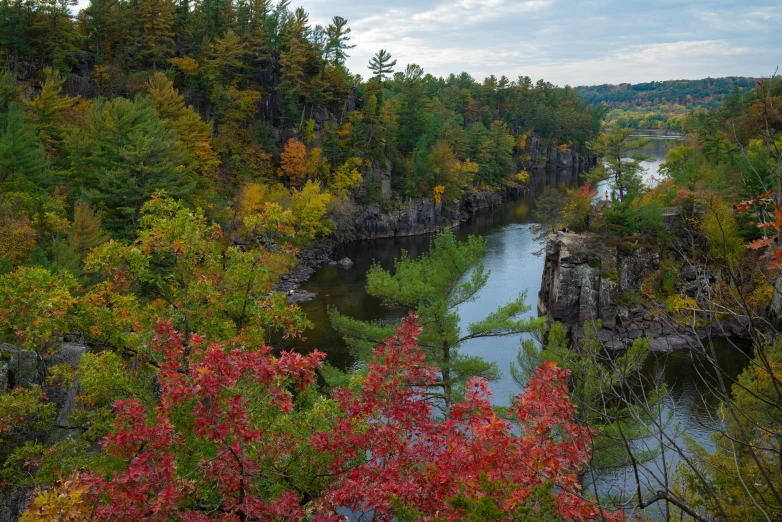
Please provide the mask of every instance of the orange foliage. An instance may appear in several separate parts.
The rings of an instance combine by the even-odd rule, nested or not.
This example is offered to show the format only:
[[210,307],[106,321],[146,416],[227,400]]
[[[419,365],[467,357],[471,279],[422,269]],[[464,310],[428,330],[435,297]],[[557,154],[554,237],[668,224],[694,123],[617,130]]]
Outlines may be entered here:
[[9,213],[0,211],[0,259],[7,256],[11,261],[14,266],[24,263],[26,261],[29,254],[35,247],[36,243],[36,235],[27,218],[23,216],[15,216]]
[[287,142],[283,151],[280,156],[280,161],[281,165],[277,172],[279,177],[287,176],[293,186],[299,186],[305,181],[307,172],[306,151],[306,146],[292,137]]

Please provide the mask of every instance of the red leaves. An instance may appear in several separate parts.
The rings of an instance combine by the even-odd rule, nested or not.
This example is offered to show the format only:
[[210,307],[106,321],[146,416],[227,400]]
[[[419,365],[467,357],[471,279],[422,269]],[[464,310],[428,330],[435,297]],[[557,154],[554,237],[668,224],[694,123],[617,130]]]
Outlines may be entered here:
[[[192,522],[248,520],[341,520],[337,513],[345,508],[372,515],[373,520],[392,520],[400,507],[415,511],[420,520],[458,520],[467,517],[464,499],[489,501],[510,518],[519,507],[540,510],[547,504],[568,520],[589,520],[604,515],[607,520],[619,519],[582,498],[576,475],[589,457],[584,430],[573,423],[574,408],[566,392],[567,372],[548,362],[538,370],[511,410],[511,418],[501,418],[490,404],[491,393],[484,379],[471,379],[464,402],[454,405],[447,418],[437,420],[425,393],[438,374],[415,343],[421,329],[412,315],[383,346],[378,347],[363,379],[333,393],[340,410],[331,427],[311,435],[309,450],[330,464],[326,469],[285,471],[275,486],[269,487],[268,467],[279,465],[279,457],[295,450],[285,445],[290,434],[265,431],[254,412],[276,407],[281,423],[294,406],[285,382],[303,387],[313,383],[324,354],[283,353],[275,359],[267,347],[253,352],[236,345],[209,344],[195,336],[188,342],[168,324],[159,324],[150,351],[159,357],[161,400],[153,413],[134,399],[116,402],[116,430],[103,441],[106,456],[118,465],[110,476],[88,475],[97,520],[179,520]],[[305,472],[334,477],[317,491],[298,492],[289,488],[288,475]]]
[[774,247],[775,244],[779,243],[782,230],[782,210],[778,204],[773,199],[769,198],[771,191],[768,191],[754,199],[738,203],[735,208],[737,213],[748,213],[753,208],[757,208],[756,213],[760,215],[769,211],[769,206],[773,211],[775,220],[757,223],[757,227],[761,229],[768,230],[765,237],[752,241],[747,244],[747,248],[757,250],[768,248],[763,256],[769,259],[768,266],[771,269],[775,269],[782,268],[782,247]]
[[[484,379],[471,379],[464,402],[454,405],[449,416],[441,422],[435,421],[431,404],[424,399],[424,386],[436,379],[435,369],[426,365],[415,339],[420,330],[411,316],[397,332],[397,336],[375,351],[375,363],[370,364],[362,387],[353,394],[344,389],[336,395],[346,416],[329,435],[315,438],[313,442],[318,449],[335,453],[333,471],[339,478],[322,501],[332,509],[343,506],[358,512],[372,511],[376,520],[393,520],[395,506],[400,503],[419,512],[422,520],[463,518],[464,514],[450,503],[458,494],[473,499],[488,497],[501,509],[509,513],[522,506],[535,506],[539,500],[535,496],[540,487],[550,484],[557,488],[556,508],[563,517],[580,521],[599,517],[600,509],[580,497],[576,474],[589,458],[584,430],[573,423],[573,406],[569,399],[566,386],[567,372],[550,363],[539,369],[513,409],[521,433],[517,435],[511,422],[497,416],[490,403],[490,392]],[[606,513],[608,519],[617,518]]]
[[[261,498],[249,489],[258,469],[258,445],[272,442],[253,422],[250,410],[257,406],[243,390],[251,391],[256,400],[265,400],[269,406],[288,412],[293,407],[290,393],[285,388],[285,382],[304,387],[313,382],[324,354],[317,352],[307,355],[284,353],[278,358],[270,357],[268,346],[253,352],[237,346],[226,347],[218,343],[207,344],[195,335],[188,344],[170,324],[160,322],[155,329],[157,335],[151,345],[152,352],[161,358],[159,377],[161,400],[153,414],[135,400],[118,401],[115,405],[117,417],[115,432],[104,439],[103,444],[107,455],[125,462],[124,469],[109,479],[92,474],[88,479],[93,491],[97,492],[95,518],[99,520],[166,520],[172,517],[190,521],[211,520],[271,520],[303,517],[298,495],[284,490],[273,499]],[[201,500],[198,479],[210,485],[206,490],[220,498],[218,515],[206,516],[190,509]],[[183,476],[175,455],[197,455],[206,447],[216,448],[211,458],[203,458]],[[192,423],[181,425],[183,413]],[[170,421],[179,417],[180,425],[176,426]]]

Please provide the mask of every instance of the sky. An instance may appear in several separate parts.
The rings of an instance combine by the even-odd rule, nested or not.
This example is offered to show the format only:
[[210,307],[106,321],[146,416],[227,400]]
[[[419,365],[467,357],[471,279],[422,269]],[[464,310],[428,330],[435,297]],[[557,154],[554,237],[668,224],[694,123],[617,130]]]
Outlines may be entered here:
[[[397,61],[397,71],[415,62],[436,77],[464,71],[479,80],[491,74],[515,79],[524,74],[535,80],[544,79],[558,85],[586,85],[729,76],[769,76],[782,62],[782,0],[589,0],[585,1],[567,0],[301,0],[291,5],[302,5],[309,13],[312,24],[327,25],[334,14],[346,18],[352,30],[352,49],[347,64],[352,72],[368,77],[367,63],[375,52],[385,48]],[[80,7],[86,6],[87,0],[80,0]]]

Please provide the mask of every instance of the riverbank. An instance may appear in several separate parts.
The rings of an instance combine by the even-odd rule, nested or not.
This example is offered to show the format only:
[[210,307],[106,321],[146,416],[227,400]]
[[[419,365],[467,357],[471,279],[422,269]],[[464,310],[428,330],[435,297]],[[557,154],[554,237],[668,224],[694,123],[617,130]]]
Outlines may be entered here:
[[394,203],[385,209],[377,205],[371,206],[356,216],[353,227],[343,227],[317,244],[299,252],[296,266],[282,276],[272,291],[286,293],[289,302],[303,302],[314,298],[316,294],[301,289],[300,285],[309,279],[316,270],[330,263],[336,263],[341,260],[333,259],[334,248],[342,244],[359,241],[428,235],[447,228],[456,228],[479,212],[496,208],[509,199],[522,197],[529,192],[529,187],[524,185],[515,185],[496,190],[482,190],[474,192],[466,192],[459,202],[441,203],[418,198]]

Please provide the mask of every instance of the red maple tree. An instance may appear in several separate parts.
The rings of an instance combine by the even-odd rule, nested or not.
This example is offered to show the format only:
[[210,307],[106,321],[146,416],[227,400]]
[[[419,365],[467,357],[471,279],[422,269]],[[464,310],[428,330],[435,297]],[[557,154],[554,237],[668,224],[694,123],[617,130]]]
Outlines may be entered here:
[[[539,368],[511,410],[512,420],[501,417],[491,405],[487,381],[473,378],[464,401],[453,406],[447,417],[439,420],[424,390],[437,379],[436,368],[428,364],[416,341],[421,328],[410,315],[384,345],[378,347],[364,375],[333,393],[336,416],[327,430],[314,430],[307,444],[316,455],[327,456],[328,465],[316,471],[328,480],[316,495],[310,497],[284,485],[269,489],[263,467],[275,453],[290,451],[286,437],[260,429],[252,410],[268,406],[284,416],[294,408],[289,385],[305,388],[314,382],[323,353],[271,355],[269,348],[253,352],[240,347],[207,342],[197,337],[187,343],[169,324],[159,324],[151,352],[159,357],[160,400],[154,412],[132,399],[116,403],[116,428],[103,442],[105,457],[114,471],[86,475],[96,520],[179,520],[188,522],[300,520],[345,521],[345,509],[366,520],[388,521],[395,519],[460,520],[472,513],[491,514],[495,520],[509,520],[521,513],[534,517],[554,517],[572,520],[617,520],[622,517],[605,511],[582,495],[576,474],[589,459],[586,430],[573,422],[574,407],[567,394],[567,371],[549,363]],[[203,453],[182,451],[189,446],[210,448]]]

